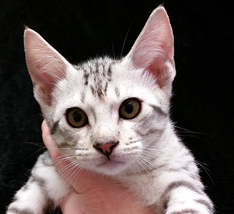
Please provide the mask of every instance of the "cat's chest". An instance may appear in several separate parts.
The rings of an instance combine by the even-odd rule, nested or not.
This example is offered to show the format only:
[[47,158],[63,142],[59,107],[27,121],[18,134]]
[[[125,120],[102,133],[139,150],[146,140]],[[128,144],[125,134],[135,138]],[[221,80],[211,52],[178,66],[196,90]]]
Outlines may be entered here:
[[163,191],[163,186],[160,186],[157,172],[153,171],[151,172],[144,172],[132,174],[118,175],[120,176],[115,177],[116,180],[124,186],[128,188],[130,192],[132,192],[139,200],[143,205],[147,205],[148,206],[156,203],[160,204],[160,197]]

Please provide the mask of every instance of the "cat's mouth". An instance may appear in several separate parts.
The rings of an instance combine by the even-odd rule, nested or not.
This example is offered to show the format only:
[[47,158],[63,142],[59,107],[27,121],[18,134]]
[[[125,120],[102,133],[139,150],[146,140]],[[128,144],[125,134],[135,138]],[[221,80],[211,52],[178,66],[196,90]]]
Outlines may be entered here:
[[111,160],[113,159],[107,159],[106,161],[101,163],[96,166],[99,168],[101,168],[109,170],[116,170],[116,169],[121,167],[121,166],[125,165],[125,162],[121,161]]

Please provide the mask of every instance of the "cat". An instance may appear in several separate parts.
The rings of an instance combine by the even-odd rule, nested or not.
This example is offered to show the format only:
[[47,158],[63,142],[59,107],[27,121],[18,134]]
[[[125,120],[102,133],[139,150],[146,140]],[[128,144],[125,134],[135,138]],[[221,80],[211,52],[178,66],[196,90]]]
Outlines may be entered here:
[[[175,131],[169,115],[170,99],[172,92],[172,83],[176,73],[174,59],[174,44],[173,33],[167,13],[163,6],[159,6],[152,12],[143,29],[127,56],[119,60],[103,57],[93,59],[75,66],[71,64],[52,47],[37,33],[29,28],[25,29],[24,40],[27,66],[34,86],[34,95],[50,128],[52,137],[65,156],[79,166],[94,172],[110,176],[131,190],[143,205],[152,207],[152,213],[179,214],[210,214],[214,213],[213,203],[206,194],[199,176],[199,171],[192,154],[181,142]],[[69,193],[69,185],[61,179],[54,166],[48,152],[44,152],[38,159],[28,181],[16,194],[12,203],[8,206],[7,214],[25,213],[32,214],[40,214],[45,212],[49,202],[56,207],[64,196]]]

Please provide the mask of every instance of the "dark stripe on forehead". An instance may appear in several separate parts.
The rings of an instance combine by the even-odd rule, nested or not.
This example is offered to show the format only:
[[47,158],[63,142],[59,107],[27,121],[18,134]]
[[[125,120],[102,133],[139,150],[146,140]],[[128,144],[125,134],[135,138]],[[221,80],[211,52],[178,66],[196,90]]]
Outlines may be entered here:
[[108,86],[108,82],[106,82],[104,90],[105,95],[106,94]]
[[83,77],[85,81],[84,82],[85,86],[86,85],[88,84],[89,72],[85,69],[83,69],[84,76]]
[[90,88],[93,95],[95,95],[95,91],[93,86],[91,84]]
[[81,65],[81,70],[83,70],[83,73],[84,85],[89,85],[89,87],[93,95],[96,96],[101,97],[106,95],[108,88],[109,81],[110,83],[112,79],[112,69],[113,61],[110,60],[112,59],[106,58],[99,58],[92,60],[88,61],[88,63]]
[[103,89],[101,84],[100,81],[97,88],[97,92],[96,90],[98,97],[100,97],[104,95],[104,89]]
[[113,63],[109,64],[108,73],[107,71],[108,81],[111,81],[112,75],[112,64]]
[[118,88],[116,86],[115,88],[115,93],[118,98],[119,98],[120,94],[120,92]]
[[97,61],[95,65],[96,69],[95,72],[96,74],[100,72],[99,69],[99,65],[100,65],[98,61]]
[[81,93],[81,98],[80,99],[83,104],[85,101],[85,92],[83,90]]

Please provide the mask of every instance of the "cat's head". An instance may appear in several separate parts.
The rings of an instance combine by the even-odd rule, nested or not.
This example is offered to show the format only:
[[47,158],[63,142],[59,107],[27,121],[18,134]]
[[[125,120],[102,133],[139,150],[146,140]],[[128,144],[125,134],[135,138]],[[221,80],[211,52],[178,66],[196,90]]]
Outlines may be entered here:
[[127,56],[120,60],[114,60],[107,57],[93,59],[76,66],[72,65],[52,47],[38,34],[30,29],[25,29],[25,47],[27,66],[34,85],[34,94],[50,127],[52,135],[58,146],[65,155],[73,160],[78,166],[106,174],[116,174],[130,168],[134,171],[140,171],[147,168],[149,164],[151,153],[155,153],[155,148],[162,137],[166,126],[169,122],[169,102],[171,94],[172,82],[175,75],[173,39],[173,33],[165,10],[161,5],[152,13],[138,38]]

